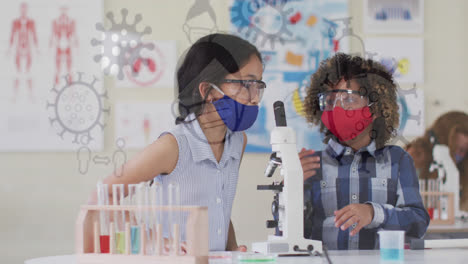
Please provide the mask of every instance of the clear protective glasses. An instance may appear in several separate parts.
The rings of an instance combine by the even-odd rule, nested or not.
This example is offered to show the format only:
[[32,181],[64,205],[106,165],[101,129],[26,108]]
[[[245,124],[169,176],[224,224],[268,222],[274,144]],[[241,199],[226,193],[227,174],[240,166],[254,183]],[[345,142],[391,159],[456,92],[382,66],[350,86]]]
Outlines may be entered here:
[[339,99],[341,103],[341,107],[346,110],[352,110],[361,108],[367,106],[369,106],[373,103],[369,103],[368,97],[363,95],[358,91],[346,89],[335,89],[329,91],[323,92],[318,94],[319,104],[321,111],[331,111],[336,105]]
[[254,98],[258,98],[258,102],[260,102],[262,98],[266,85],[264,81],[258,80],[245,80],[229,79],[225,79],[219,82],[222,83],[227,83],[232,84],[225,90],[229,91],[228,95],[239,101],[244,102],[251,102]]

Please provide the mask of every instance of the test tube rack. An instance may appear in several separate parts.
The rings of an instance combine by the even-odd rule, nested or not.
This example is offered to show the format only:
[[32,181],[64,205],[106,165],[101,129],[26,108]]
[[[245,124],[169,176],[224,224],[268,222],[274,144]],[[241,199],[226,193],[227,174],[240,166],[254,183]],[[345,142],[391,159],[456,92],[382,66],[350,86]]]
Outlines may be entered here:
[[[430,222],[430,225],[453,225],[455,222],[454,197],[454,193],[450,192],[429,192],[423,191],[425,192],[420,192],[426,208],[428,211],[432,209],[434,213],[433,217]],[[429,203],[433,204],[428,206],[429,202],[427,201],[433,201]]]
[[[193,264],[208,264],[209,247],[208,240],[208,211],[207,207],[193,206],[179,206],[175,207],[165,206],[104,206],[82,205],[76,223],[75,235],[77,264],[122,264],[133,263],[137,264],[170,263]],[[139,254],[131,254],[130,245],[130,225],[127,221],[125,225],[125,252],[122,254],[118,254],[115,248],[114,223],[110,221],[110,253],[100,253],[99,226],[99,212],[106,211],[110,213],[116,211],[128,213],[132,212],[153,211],[163,212],[176,211],[188,214],[185,228],[186,232],[186,254],[175,253],[168,255],[162,254],[147,254],[146,249],[147,238],[144,226],[141,226],[140,245],[140,250]],[[157,235],[159,242],[163,241],[161,227],[159,227]],[[173,242],[178,246],[180,241]]]

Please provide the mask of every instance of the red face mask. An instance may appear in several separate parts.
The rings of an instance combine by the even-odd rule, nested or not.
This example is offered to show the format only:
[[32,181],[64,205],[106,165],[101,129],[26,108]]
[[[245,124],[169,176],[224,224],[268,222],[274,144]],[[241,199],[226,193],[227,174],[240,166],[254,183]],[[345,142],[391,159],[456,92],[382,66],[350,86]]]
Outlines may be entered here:
[[362,108],[350,110],[345,110],[341,107],[336,107],[330,111],[324,111],[322,114],[321,120],[328,129],[331,132],[341,141],[347,141],[351,140],[355,138],[365,130],[373,121],[372,117],[372,113],[370,112],[370,108],[367,106]]

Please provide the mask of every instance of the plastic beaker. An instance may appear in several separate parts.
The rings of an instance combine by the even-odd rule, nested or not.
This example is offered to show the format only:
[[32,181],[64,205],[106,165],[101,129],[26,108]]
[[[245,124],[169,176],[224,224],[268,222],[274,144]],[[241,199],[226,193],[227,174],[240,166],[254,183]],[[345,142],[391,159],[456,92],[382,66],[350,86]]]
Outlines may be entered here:
[[404,261],[404,245],[405,231],[389,230],[381,230],[383,231],[378,231],[380,244],[380,252],[381,260],[386,261]]

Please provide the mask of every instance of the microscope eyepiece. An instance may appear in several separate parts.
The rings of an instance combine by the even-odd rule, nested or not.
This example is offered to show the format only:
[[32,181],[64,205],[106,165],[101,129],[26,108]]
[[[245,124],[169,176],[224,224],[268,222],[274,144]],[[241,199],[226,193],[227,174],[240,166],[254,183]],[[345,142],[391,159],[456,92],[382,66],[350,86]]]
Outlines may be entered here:
[[277,101],[273,104],[275,119],[277,128],[278,127],[285,127],[287,126],[286,117],[284,106],[284,103],[281,101]]

